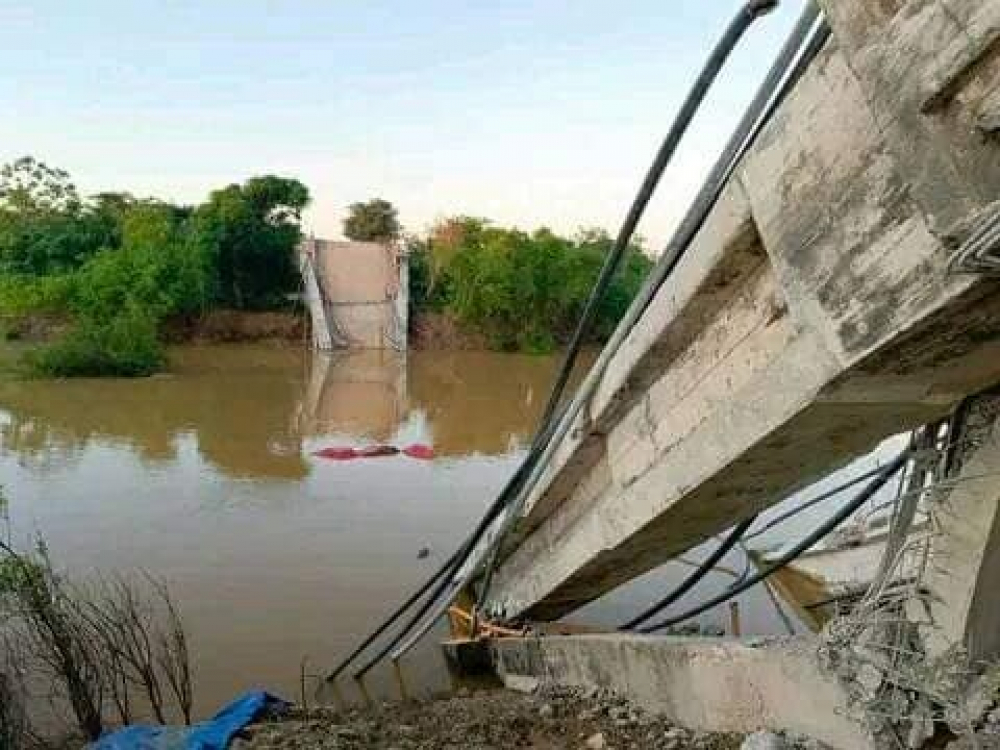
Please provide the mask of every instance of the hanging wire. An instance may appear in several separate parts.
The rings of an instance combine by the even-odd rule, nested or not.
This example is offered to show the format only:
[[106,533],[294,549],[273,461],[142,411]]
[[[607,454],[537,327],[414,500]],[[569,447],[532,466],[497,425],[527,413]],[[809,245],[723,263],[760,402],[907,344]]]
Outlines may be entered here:
[[789,550],[738,585],[729,587],[719,594],[695,606],[655,624],[640,629],[641,632],[650,633],[669,627],[698,615],[717,605],[730,599],[764,580],[796,559],[837,528],[867,502],[888,483],[891,478],[904,468],[909,457],[909,451],[904,451],[892,461],[861,491],[822,524]]
[[[386,631],[430,589],[435,588],[389,645],[356,672],[356,676],[362,675],[390,651],[448,589],[456,590],[448,579],[463,566],[490,524],[499,517],[522,486],[532,467],[539,462],[542,447],[552,443],[555,430],[560,421],[560,402],[580,348],[592,322],[596,306],[607,287],[659,180],[694,112],[729,51],[723,45],[734,45],[752,21],[776,7],[776,0],[752,0],[745,4],[711,57],[706,69],[695,84],[693,95],[687,99],[647,175],[619,235],[614,249],[606,261],[576,330],[546,407],[542,424],[524,462],[454,558],[444,565],[421,590],[395,611],[376,631],[380,635]],[[335,679],[377,636],[366,638],[365,646],[357,649],[331,672],[327,679]],[[447,609],[451,595],[450,591],[443,606]],[[438,617],[436,609],[431,622]]]
[[[449,597],[464,589],[478,570],[479,559],[485,556],[493,557],[494,545],[500,544],[523,509],[553,457],[560,442],[569,431],[597,388],[609,363],[688,249],[719,197],[739,161],[804,70],[829,38],[829,28],[822,20],[817,27],[818,9],[809,3],[725,148],[658,262],[570,403],[562,408],[562,416],[552,422],[554,434],[547,437],[540,459],[530,467],[526,483],[510,508],[506,508],[495,534],[488,540],[477,559],[463,566],[465,573],[452,585]],[[449,598],[439,603],[422,622],[418,630],[390,654],[393,660],[400,658],[421,639],[450,605]]]

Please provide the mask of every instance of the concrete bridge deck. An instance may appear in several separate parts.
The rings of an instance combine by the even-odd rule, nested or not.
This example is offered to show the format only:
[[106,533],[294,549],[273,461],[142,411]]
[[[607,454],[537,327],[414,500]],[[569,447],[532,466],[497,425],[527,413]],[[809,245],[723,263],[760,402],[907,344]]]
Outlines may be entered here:
[[491,612],[542,619],[557,618],[785,497],[789,492],[870,448],[882,438],[944,415],[960,398],[1000,381],[1000,285],[988,271],[997,264],[997,245],[974,240],[978,230],[1000,214],[1000,3],[990,0],[820,0],[833,35],[742,161],[690,250],[606,370],[596,393],[561,445],[501,553],[489,603]]

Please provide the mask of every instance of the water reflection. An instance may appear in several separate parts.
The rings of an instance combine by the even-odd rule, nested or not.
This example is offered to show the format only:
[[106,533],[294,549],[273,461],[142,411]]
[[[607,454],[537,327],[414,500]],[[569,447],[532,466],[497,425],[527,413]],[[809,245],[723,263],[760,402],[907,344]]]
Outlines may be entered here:
[[203,459],[230,478],[302,479],[310,470],[311,463],[304,455],[304,440],[338,437],[348,441],[390,442],[397,439],[432,443],[439,457],[504,454],[521,446],[534,425],[554,367],[554,359],[480,352],[417,352],[405,357],[392,352],[370,351],[313,356],[294,347],[244,346],[183,347],[173,352],[171,373],[143,380],[8,381],[0,384],[0,407],[4,410],[0,433],[4,451],[39,471],[67,466],[92,442],[123,446],[143,461],[154,464],[176,460],[179,441],[190,435]]

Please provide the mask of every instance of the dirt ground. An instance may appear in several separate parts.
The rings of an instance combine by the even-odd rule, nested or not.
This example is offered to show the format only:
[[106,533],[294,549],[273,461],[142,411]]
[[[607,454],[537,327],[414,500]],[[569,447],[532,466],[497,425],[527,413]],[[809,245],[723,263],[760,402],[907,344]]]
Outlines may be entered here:
[[[739,750],[746,739],[741,735],[694,733],[680,728],[659,717],[648,715],[613,695],[601,692],[546,691],[530,694],[504,690],[460,691],[457,695],[425,702],[383,706],[371,709],[354,709],[339,713],[334,709],[292,710],[282,717],[250,726],[233,746],[234,750],[303,750],[307,748],[327,748],[331,750],[492,750],[578,748],[582,750]],[[817,745],[781,741],[780,748],[821,748]]]

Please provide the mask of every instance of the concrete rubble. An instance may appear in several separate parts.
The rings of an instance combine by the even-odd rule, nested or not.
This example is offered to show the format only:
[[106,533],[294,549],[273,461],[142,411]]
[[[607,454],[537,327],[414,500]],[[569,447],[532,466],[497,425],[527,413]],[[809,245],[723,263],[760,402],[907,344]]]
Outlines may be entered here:
[[432,700],[341,711],[326,707],[307,710],[295,708],[285,715],[250,726],[234,743],[234,750],[297,750],[305,748],[407,750],[503,750],[516,748],[602,750],[819,750],[825,746],[762,731],[747,737],[741,734],[693,732],[674,725],[665,719],[642,711],[609,691],[540,688],[529,693],[505,690],[460,691],[454,695]]

